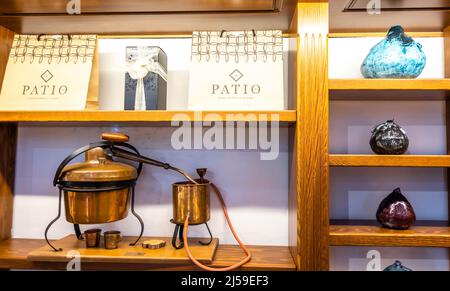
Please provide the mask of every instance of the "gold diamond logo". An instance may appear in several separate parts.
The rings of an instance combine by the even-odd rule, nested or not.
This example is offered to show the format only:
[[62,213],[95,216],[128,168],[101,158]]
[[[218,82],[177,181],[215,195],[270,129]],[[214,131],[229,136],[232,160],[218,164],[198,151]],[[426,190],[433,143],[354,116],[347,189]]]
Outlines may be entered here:
[[230,76],[233,80],[237,82],[244,76],[239,70],[235,69],[230,75]]
[[52,73],[48,70],[47,70],[41,75],[41,79],[46,83],[52,79],[53,77]]

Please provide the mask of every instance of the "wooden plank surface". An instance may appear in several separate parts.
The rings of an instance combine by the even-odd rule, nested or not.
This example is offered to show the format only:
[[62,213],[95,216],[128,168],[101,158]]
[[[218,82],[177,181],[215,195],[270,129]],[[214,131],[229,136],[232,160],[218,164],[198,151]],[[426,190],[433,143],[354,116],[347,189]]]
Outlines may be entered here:
[[394,230],[383,228],[378,225],[330,225],[330,245],[335,246],[382,246],[405,247],[450,247],[450,227],[442,226],[414,226],[407,230]]
[[[351,32],[349,33],[362,32],[374,32],[387,31],[392,26],[400,24],[404,27],[407,33],[429,31],[442,31],[450,22],[450,11],[446,10],[420,11],[383,11],[379,14],[374,14],[371,10],[369,15],[367,10],[352,12],[344,12],[345,5],[351,2],[347,0],[332,0],[330,3],[330,31],[334,33]],[[410,1],[386,0],[381,1],[381,8],[389,2],[395,3],[399,3],[408,7]],[[415,0],[420,2],[427,4],[430,0]],[[367,3],[369,1],[363,1]],[[375,4],[377,1],[373,1]]]
[[329,113],[328,90],[328,44],[327,40],[328,28],[328,1],[299,1],[297,9],[298,40],[297,49],[297,133],[296,137],[297,149],[297,165],[298,169],[297,184],[297,263],[299,270],[308,271],[328,270],[329,266],[328,230],[329,218],[329,199],[328,134]]
[[[206,1],[202,0],[130,0],[126,1],[120,0],[90,0],[81,2],[81,13],[115,13],[138,12],[181,12],[204,11],[256,11],[273,10],[277,8],[280,1],[272,0],[254,0],[238,1],[216,0],[210,0]],[[6,1],[0,1],[0,13],[3,14],[67,14],[67,0],[54,0],[50,1],[46,0],[8,0]]]
[[349,89],[347,90],[331,90],[330,93],[330,97],[329,97],[331,101],[341,100],[352,101],[445,101],[449,98],[446,90],[368,90],[356,89],[358,90]]
[[450,167],[450,155],[362,155],[340,154],[332,154],[329,156],[330,162],[330,166],[337,167],[445,167],[443,168]]
[[[410,0],[406,1],[390,0],[384,0],[381,8],[381,12],[394,11],[398,12],[412,10],[424,11],[429,10],[446,10],[450,9],[450,0],[425,0],[427,1],[419,0]],[[349,2],[345,5],[345,10],[366,12],[367,8],[368,0],[356,0]]]
[[330,90],[417,90],[421,91],[426,90],[450,90],[450,79],[445,79],[331,79],[329,82]]
[[[382,31],[384,32],[358,32],[336,33],[331,33],[327,36],[330,38],[355,38],[376,37],[386,37],[387,33],[387,31]],[[445,34],[441,31],[437,31],[435,32],[407,32],[408,36],[415,38],[441,37]]]
[[[103,241],[100,248],[86,248],[85,241],[79,241],[74,234],[53,242],[54,246],[64,250],[60,252],[55,252],[48,245],[33,251],[28,254],[28,260],[39,262],[69,262],[67,255],[69,251],[77,251],[80,255],[81,261],[89,263],[116,263],[135,264],[148,263],[160,264],[162,263],[169,264],[186,263],[191,261],[184,250],[177,250],[172,247],[171,242],[171,238],[165,237],[163,238],[159,237],[155,238],[143,237],[141,241],[156,239],[164,240],[167,246],[156,250],[143,248],[141,244],[134,246],[129,245],[135,241],[136,237],[123,237],[118,249],[107,250],[103,248]],[[189,241],[191,254],[201,262],[210,264],[214,257],[218,244],[218,239],[214,238],[211,244],[206,246],[200,245],[197,238]]]
[[[178,10],[189,9],[197,10],[193,4],[196,0],[189,0],[190,4],[183,0],[177,0],[181,5],[174,5],[172,1],[160,0],[166,7],[170,7],[169,11],[159,12],[133,12],[83,13],[79,15],[55,14],[8,14],[0,15],[0,24],[17,33],[30,34],[153,34],[189,34],[196,30],[214,30],[219,31],[223,30],[266,29],[279,29],[285,32],[289,32],[290,24],[297,0],[276,0],[276,9],[262,10],[254,10],[264,8],[264,3],[254,6],[259,1],[266,1],[268,0],[236,1],[220,0],[221,6],[236,7],[242,7],[238,10],[218,11],[181,12]],[[201,1],[204,7],[218,1]],[[134,9],[126,4],[121,6],[133,10]],[[277,8],[282,4],[281,11]],[[111,1],[101,1],[105,3]],[[44,1],[49,3],[52,1]],[[84,3],[89,1],[81,1]]]
[[[32,262],[27,260],[28,253],[47,244],[41,239],[12,239],[6,241],[0,242],[0,269],[39,269],[62,270],[66,270],[66,263],[46,263]],[[295,265],[287,247],[271,246],[249,246],[249,249],[252,253],[252,260],[240,269],[242,270],[272,270],[295,271]],[[86,263],[82,263],[82,270],[199,270],[191,263],[186,263],[177,265],[157,264],[126,264]],[[219,245],[214,260],[211,265],[214,267],[224,267],[236,263],[242,259],[245,255],[239,247],[234,245]]]
[[201,112],[187,111],[169,111],[155,110],[153,111],[0,111],[0,122],[115,122],[160,122],[183,121],[273,121],[277,119],[281,122],[296,122],[296,110],[272,111],[205,111]]

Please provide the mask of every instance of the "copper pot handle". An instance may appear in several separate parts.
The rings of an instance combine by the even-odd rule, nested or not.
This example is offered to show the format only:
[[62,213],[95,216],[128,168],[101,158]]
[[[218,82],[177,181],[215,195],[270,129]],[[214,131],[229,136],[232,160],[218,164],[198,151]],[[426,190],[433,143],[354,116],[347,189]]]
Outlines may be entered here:
[[[74,159],[78,156],[90,150],[99,147],[105,149],[113,147],[110,141],[102,141],[100,142],[90,144],[78,149],[75,151],[70,155],[64,159],[59,166],[56,172],[54,177],[53,184],[54,186],[58,185],[60,181],[59,180],[63,170],[66,165],[67,165]],[[118,146],[126,148],[131,150],[138,156],[140,156],[140,154],[136,148],[127,143],[119,143]],[[138,175],[138,177],[142,169],[143,163],[139,161],[139,166],[137,167]]]
[[112,142],[128,142],[129,140],[129,136],[121,133],[113,133],[109,132],[111,133],[103,133],[101,137],[104,140]]

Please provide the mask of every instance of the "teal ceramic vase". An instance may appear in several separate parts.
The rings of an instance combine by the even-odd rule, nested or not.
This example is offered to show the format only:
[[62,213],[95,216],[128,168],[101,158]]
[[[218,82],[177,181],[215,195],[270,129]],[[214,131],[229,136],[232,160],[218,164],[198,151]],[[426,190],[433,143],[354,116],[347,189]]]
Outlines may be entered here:
[[404,266],[403,266],[401,262],[397,260],[397,261],[393,262],[395,263],[385,268],[384,271],[412,271],[412,270]]
[[386,38],[373,47],[361,66],[361,72],[365,78],[417,78],[422,72],[426,64],[426,56],[422,49],[422,45],[406,35],[403,28],[400,26],[394,26],[389,31]]

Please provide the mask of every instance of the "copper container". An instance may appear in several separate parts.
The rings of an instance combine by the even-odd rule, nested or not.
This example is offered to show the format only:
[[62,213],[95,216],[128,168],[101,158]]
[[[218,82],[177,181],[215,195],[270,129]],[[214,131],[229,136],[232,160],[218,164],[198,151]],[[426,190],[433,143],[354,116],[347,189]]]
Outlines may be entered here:
[[96,148],[86,152],[84,162],[70,165],[65,167],[62,172],[61,181],[73,183],[68,191],[65,187],[64,194],[66,220],[71,223],[76,224],[97,224],[113,222],[123,219],[127,217],[130,203],[131,191],[132,186],[117,187],[113,190],[108,190],[110,184],[124,182],[124,186],[128,182],[133,182],[137,177],[137,170],[132,166],[125,164],[112,161],[101,148]]
[[121,240],[121,232],[119,231],[108,231],[104,233],[104,245],[105,249],[116,249],[119,247],[119,243]]
[[197,185],[190,182],[180,182],[172,184],[173,192],[173,221],[177,224],[183,224],[185,221],[189,212],[189,224],[194,225],[206,223],[210,218],[210,183],[208,182]]
[[100,243],[101,233],[101,229],[89,229],[84,232],[84,236],[86,243],[86,247],[88,248],[92,248],[99,247]]

